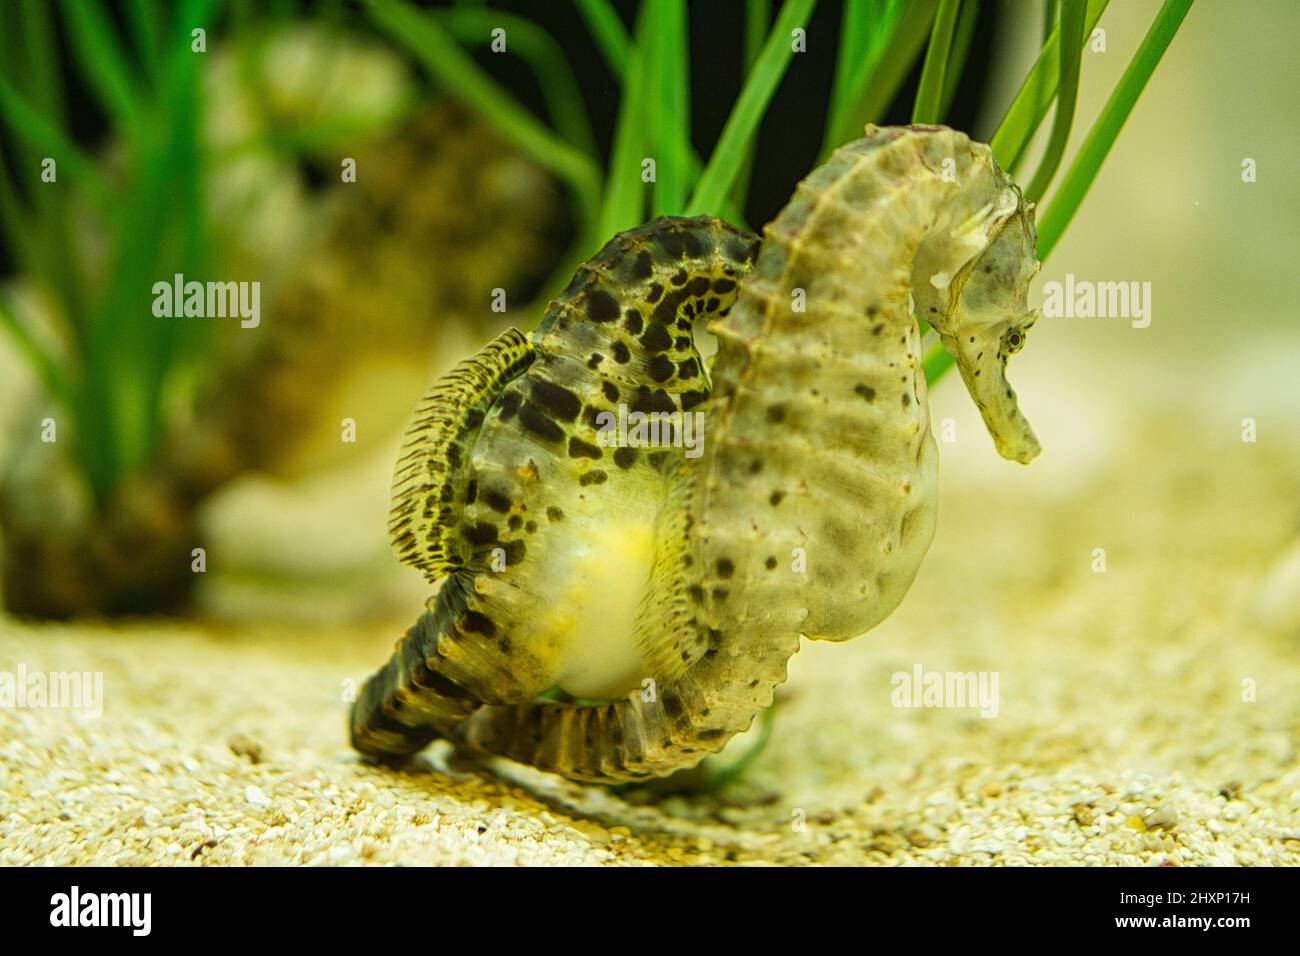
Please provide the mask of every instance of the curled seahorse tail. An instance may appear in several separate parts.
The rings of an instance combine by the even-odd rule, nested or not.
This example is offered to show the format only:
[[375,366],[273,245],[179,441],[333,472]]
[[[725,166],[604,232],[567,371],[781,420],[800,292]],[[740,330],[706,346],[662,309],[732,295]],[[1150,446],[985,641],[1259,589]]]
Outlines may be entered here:
[[448,579],[434,604],[406,631],[388,662],[366,682],[350,713],[351,746],[365,755],[384,760],[405,759],[448,732],[481,705],[481,700],[448,674],[447,662],[438,649],[440,640],[452,632],[464,609],[457,578]]
[[785,681],[787,661],[798,648],[798,635],[786,633],[711,646],[700,663],[673,685],[642,692],[600,707],[544,702],[513,706],[481,708],[459,727],[454,738],[471,747],[582,782],[616,783],[656,777],[694,766],[705,757],[720,750],[731,737],[748,729],[756,715],[771,704],[775,687]]

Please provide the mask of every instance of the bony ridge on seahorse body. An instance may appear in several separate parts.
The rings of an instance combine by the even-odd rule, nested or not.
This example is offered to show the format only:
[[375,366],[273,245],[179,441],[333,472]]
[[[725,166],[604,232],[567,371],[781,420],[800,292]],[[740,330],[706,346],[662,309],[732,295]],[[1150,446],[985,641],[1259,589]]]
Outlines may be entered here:
[[[405,756],[439,735],[579,780],[634,780],[691,766],[746,728],[771,698],[802,638],[841,641],[859,635],[891,614],[907,591],[934,534],[936,464],[915,313],[925,316],[951,351],[1002,456],[1028,463],[1039,449],[1005,376],[1006,358],[1020,348],[1036,316],[1027,309],[1028,284],[1036,271],[1032,209],[984,145],[943,127],[867,128],[865,138],[843,147],[805,179],[765,235],[753,270],[754,240],[713,219],[661,220],[616,238],[577,274],[531,342],[510,331],[435,387],[418,411],[395,486],[394,541],[404,558],[447,578],[428,611],[364,691],[353,712],[353,744],[371,756]],[[640,452],[614,465],[581,454],[601,403],[632,397],[643,408],[699,408],[707,414],[704,456]],[[714,313],[718,345],[709,397],[689,329],[700,313]],[[531,521],[536,534],[499,575],[484,570],[488,544],[509,552]],[[541,691],[557,685],[575,696],[617,697],[596,707],[536,699]]]

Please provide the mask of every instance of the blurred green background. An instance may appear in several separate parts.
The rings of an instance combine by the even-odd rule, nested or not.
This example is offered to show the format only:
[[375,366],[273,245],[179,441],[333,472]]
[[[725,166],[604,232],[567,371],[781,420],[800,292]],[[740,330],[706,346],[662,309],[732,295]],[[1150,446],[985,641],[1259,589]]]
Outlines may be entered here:
[[[5,0],[5,253],[0,522],[6,547],[6,606],[36,617],[204,609],[225,614],[355,614],[410,601],[414,583],[387,556],[384,533],[388,472],[403,420],[424,383],[507,323],[531,327],[572,266],[615,230],[687,205],[689,187],[725,167],[717,155],[735,147],[729,189],[711,191],[711,211],[761,224],[856,114],[899,123],[917,115],[939,26],[951,15],[950,71],[938,88],[945,120],[992,140],[1066,3],[873,2],[682,8],[678,3],[525,5],[123,3],[48,5]],[[1300,17],[1289,3],[1203,3],[1192,9],[1040,278],[1151,282],[1152,325],[1138,330],[1122,319],[1044,319],[1016,369],[1049,452],[1034,470],[1035,488],[1068,486],[1103,459],[1100,442],[1146,411],[1132,390],[1134,376],[1168,385],[1169,398],[1228,427],[1253,417],[1266,437],[1293,418],[1295,337],[1281,294],[1294,280],[1291,212],[1300,187],[1284,173],[1296,133],[1281,118],[1297,67],[1285,41]],[[1084,41],[1076,115],[1047,204],[1162,7],[1159,3],[1092,4],[1105,36]],[[151,284],[177,271],[191,279],[260,280],[264,321],[255,331],[222,319],[153,319]],[[1050,94],[1036,109],[1037,130],[1019,165],[1025,184],[1052,134]],[[978,434],[959,388],[939,382],[935,412]],[[748,139],[727,139],[753,82],[769,66]],[[621,171],[647,152],[662,157],[664,177],[652,188]],[[765,39],[805,23],[808,49],[790,56]],[[60,157],[56,184],[33,179],[45,155]],[[358,183],[341,182],[341,158],[358,161]],[[728,24],[735,34],[725,53],[712,38]],[[490,309],[495,288],[506,290],[507,313]],[[1244,159],[1256,162],[1258,182],[1241,182]],[[984,469],[986,446],[961,441]],[[203,575],[193,572],[197,547],[206,550]],[[500,24],[509,48],[490,49]]]

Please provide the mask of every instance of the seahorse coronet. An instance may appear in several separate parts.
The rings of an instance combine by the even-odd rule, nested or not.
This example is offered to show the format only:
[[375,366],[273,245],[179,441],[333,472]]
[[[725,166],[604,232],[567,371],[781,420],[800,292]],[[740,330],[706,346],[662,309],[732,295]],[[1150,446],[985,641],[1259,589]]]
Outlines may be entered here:
[[[984,145],[944,127],[871,127],[806,177],[760,239],[711,217],[663,218],[615,237],[580,268],[529,337],[510,329],[436,383],[416,410],[394,481],[392,536],[397,555],[443,583],[387,665],[367,683],[351,714],[353,746],[373,757],[402,759],[439,737],[584,781],[637,780],[691,766],[739,733],[767,706],[804,638],[843,642],[864,633],[889,615],[905,596],[934,534],[937,465],[915,312],[929,321],[953,356],[1001,455],[1028,462],[1039,448],[1005,378],[1005,366],[1037,316],[1027,308],[1028,284],[1037,271],[1032,209]],[[707,315],[719,349],[708,369],[694,342],[694,324]],[[687,448],[696,414],[703,443]],[[556,688],[569,700],[538,699]]]

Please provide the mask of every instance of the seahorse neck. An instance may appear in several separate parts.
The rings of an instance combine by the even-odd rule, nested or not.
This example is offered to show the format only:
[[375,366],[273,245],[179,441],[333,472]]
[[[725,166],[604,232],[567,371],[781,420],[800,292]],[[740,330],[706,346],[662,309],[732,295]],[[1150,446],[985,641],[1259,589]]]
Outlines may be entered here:
[[[913,266],[918,250],[934,233],[948,230],[946,210],[960,186],[946,181],[928,165],[909,140],[890,143],[874,151],[858,152],[843,173],[826,184],[806,223],[800,241],[829,249],[839,245],[844,273],[855,280],[845,288],[864,309],[877,304],[905,307],[890,309],[894,323],[910,324],[909,294],[913,293]],[[867,301],[873,296],[883,301],[879,303]]]

